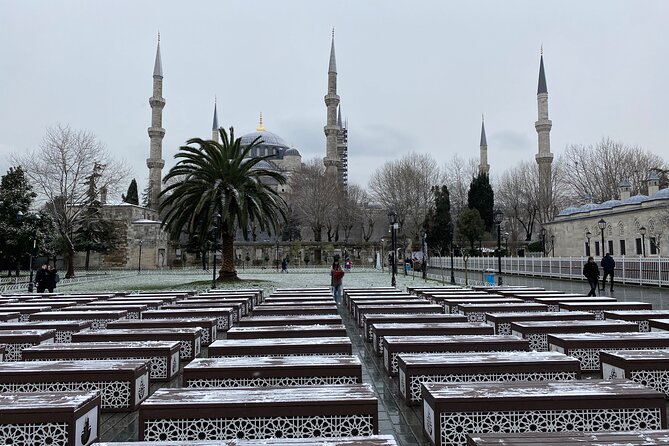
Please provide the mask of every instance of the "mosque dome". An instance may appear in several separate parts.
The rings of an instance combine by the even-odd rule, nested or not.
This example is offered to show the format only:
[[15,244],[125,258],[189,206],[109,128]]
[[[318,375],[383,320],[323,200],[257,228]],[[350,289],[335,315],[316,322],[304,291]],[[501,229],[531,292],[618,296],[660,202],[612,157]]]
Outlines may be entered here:
[[576,209],[575,213],[589,212],[589,211],[597,209],[599,205],[595,203],[588,203]]
[[296,149],[294,148],[290,148],[284,152],[284,156],[301,156],[300,152]]
[[260,115],[259,124],[255,132],[247,133],[241,137],[241,146],[244,147],[250,145],[254,140],[259,139],[257,144],[249,155],[253,157],[260,156],[273,156],[277,159],[283,159],[285,154],[290,148],[283,138],[274,133],[267,131],[263,125],[262,112]]
[[558,216],[566,216],[570,215],[579,211],[579,209],[575,207],[568,207],[559,212]]
[[624,201],[622,204],[637,204],[648,200],[647,196],[642,194],[638,194],[638,195],[633,196]]
[[660,199],[669,199],[669,188],[665,188],[659,190],[651,196],[648,198],[653,200]]
[[597,209],[610,209],[623,203],[619,200],[615,199],[611,199],[611,200],[606,201],[598,205]]

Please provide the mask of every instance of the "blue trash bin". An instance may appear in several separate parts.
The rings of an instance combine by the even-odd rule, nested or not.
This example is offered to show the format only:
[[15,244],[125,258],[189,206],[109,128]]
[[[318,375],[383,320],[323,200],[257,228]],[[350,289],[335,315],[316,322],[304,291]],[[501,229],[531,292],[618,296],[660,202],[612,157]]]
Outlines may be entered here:
[[495,273],[493,269],[484,269],[482,273],[482,280],[485,285],[490,286],[495,286]]

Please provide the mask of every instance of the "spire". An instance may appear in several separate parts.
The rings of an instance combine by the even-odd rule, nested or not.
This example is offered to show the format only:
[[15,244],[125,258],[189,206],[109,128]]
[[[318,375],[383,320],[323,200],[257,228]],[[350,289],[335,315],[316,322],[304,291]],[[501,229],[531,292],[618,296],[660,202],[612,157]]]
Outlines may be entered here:
[[547,93],[547,86],[545,76],[543,57],[543,47],[541,50],[540,67],[539,74],[538,87],[537,94]]
[[341,108],[341,104],[338,108],[338,113],[337,124],[341,129],[342,127],[342,123]]
[[213,116],[212,131],[216,132],[219,128],[217,113],[217,105],[216,96],[215,99],[215,103]]
[[328,72],[336,73],[337,72],[336,65],[335,50],[334,41],[334,27],[332,30],[332,37],[331,48],[329,66]]
[[480,146],[487,146],[487,142],[485,130],[484,121],[484,116],[482,115],[481,135],[480,140]]
[[156,78],[163,78],[162,65],[160,47],[160,33],[158,33],[158,40],[155,60],[154,67],[153,77]]
[[260,112],[259,120],[259,124],[257,128],[256,127],[256,131],[264,131],[266,130],[263,125],[263,121],[262,112]]

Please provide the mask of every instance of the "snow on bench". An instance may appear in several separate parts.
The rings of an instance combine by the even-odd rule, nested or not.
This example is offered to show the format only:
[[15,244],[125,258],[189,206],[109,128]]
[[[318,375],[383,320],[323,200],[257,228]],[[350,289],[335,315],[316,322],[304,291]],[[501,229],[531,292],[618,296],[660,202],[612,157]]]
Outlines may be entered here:
[[565,320],[594,320],[595,317],[593,313],[576,311],[570,312],[557,312],[550,311],[546,312],[537,312],[491,313],[486,313],[486,323],[493,326],[495,334],[502,335],[512,335],[511,322],[530,321]]
[[431,323],[422,323],[418,322],[414,323],[403,322],[401,323],[378,323],[372,324],[372,343],[374,352],[379,356],[383,355],[383,339],[387,336],[431,336],[454,335],[493,335],[493,329],[488,325],[479,323],[461,322]]
[[272,326],[250,327],[232,327],[226,334],[226,339],[253,339],[276,338],[333,337],[347,337],[346,327],[339,325],[284,325]]
[[131,320],[122,320],[111,322],[107,324],[107,329],[133,329],[162,328],[201,328],[201,346],[207,346],[212,342],[216,340],[217,334],[217,320],[214,318],[204,318],[194,317],[196,318],[174,319],[153,319]]
[[511,322],[512,334],[529,340],[530,350],[543,351],[549,351],[548,335],[554,333],[583,333],[587,332],[598,333],[625,332],[638,332],[638,325],[622,321],[580,320],[543,320],[537,321],[531,320]]
[[319,337],[317,338],[279,338],[232,340],[219,340],[211,344],[208,349],[208,357],[239,356],[256,356],[311,355],[352,355],[352,343],[348,337]]

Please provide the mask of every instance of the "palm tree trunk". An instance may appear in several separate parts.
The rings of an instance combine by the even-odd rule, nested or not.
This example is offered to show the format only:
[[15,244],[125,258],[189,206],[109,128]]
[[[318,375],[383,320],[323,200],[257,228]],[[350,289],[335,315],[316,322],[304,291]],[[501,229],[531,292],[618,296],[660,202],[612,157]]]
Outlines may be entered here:
[[222,235],[222,263],[217,281],[234,281],[239,280],[237,276],[235,268],[234,245],[234,234],[224,233]]

